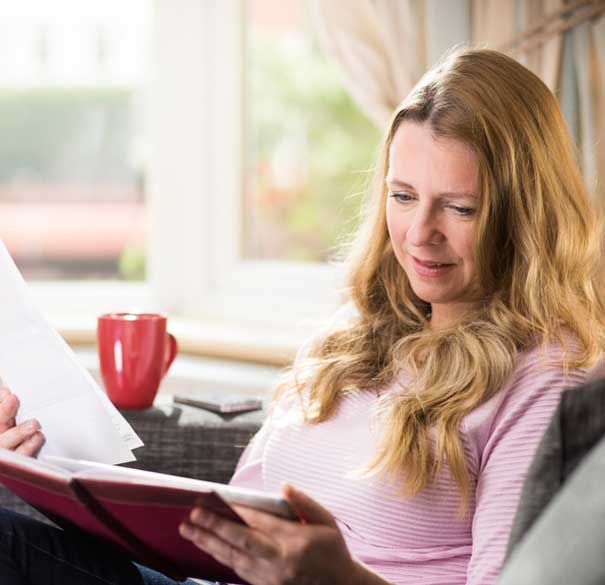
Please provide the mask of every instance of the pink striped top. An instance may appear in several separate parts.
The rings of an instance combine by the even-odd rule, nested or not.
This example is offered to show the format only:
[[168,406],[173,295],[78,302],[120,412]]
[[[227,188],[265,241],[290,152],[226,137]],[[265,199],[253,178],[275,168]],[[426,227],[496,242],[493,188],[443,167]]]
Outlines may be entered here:
[[[470,509],[462,519],[458,516],[459,492],[445,465],[435,484],[413,497],[400,496],[397,485],[382,478],[361,479],[353,473],[370,460],[375,449],[377,434],[370,415],[377,400],[375,394],[362,392],[345,397],[335,416],[326,422],[312,425],[304,423],[298,398],[283,398],[275,404],[267,421],[244,452],[232,481],[236,485],[279,493],[281,482],[287,481],[306,492],[331,511],[337,520],[351,553],[388,581],[396,584],[451,585],[459,584],[480,585],[493,583],[500,571],[512,522],[526,471],[564,388],[585,382],[587,370],[570,370],[565,377],[561,367],[553,363],[562,352],[554,346],[543,352],[534,350],[519,354],[513,374],[499,393],[463,418],[461,432],[472,480]],[[398,384],[386,391],[397,392]]]

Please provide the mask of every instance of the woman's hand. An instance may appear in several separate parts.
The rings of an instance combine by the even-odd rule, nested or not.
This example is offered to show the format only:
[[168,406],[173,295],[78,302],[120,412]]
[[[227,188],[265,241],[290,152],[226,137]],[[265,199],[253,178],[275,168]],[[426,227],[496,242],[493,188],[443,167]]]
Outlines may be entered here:
[[31,456],[37,452],[44,442],[44,437],[40,430],[40,426],[37,420],[29,420],[16,425],[15,417],[19,407],[19,400],[7,387],[0,387],[0,448],[5,448],[26,455]]
[[385,584],[386,582],[352,558],[334,519],[328,511],[304,493],[286,484],[284,488],[284,495],[303,524],[289,521],[245,507],[237,507],[237,511],[250,526],[245,526],[232,522],[199,507],[193,508],[188,522],[184,522],[180,528],[181,535],[225,565],[229,566],[241,577],[253,585],[283,585],[287,584],[306,585],[338,585]]

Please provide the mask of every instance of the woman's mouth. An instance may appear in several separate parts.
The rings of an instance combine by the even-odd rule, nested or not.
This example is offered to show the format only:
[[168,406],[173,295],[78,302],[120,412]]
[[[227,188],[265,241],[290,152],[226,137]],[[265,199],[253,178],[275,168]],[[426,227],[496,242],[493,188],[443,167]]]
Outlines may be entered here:
[[439,277],[450,271],[457,264],[446,262],[441,262],[429,260],[421,260],[412,256],[414,268],[417,274],[421,276],[434,277]]

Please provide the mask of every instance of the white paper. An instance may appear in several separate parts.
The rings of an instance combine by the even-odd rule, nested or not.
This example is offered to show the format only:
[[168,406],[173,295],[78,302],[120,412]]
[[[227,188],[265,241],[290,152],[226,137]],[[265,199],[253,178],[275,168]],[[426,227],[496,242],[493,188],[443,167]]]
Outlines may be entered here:
[[32,418],[38,419],[46,440],[40,454],[92,460],[112,464],[135,460],[131,450],[143,444],[132,428],[112,404],[91,375],[79,362],[75,354],[63,339],[48,323],[36,309],[26,284],[2,242],[0,242],[0,378],[18,396],[20,403],[17,422]]
[[183,489],[204,491],[211,490],[218,494],[225,502],[231,505],[241,505],[250,507],[289,519],[297,518],[290,506],[280,494],[262,492],[248,488],[242,488],[230,485],[136,469],[113,466],[109,466],[87,461],[78,461],[56,456],[44,457],[44,463],[70,471],[77,477],[86,478],[101,478],[106,479],[119,478],[130,484],[153,485]]

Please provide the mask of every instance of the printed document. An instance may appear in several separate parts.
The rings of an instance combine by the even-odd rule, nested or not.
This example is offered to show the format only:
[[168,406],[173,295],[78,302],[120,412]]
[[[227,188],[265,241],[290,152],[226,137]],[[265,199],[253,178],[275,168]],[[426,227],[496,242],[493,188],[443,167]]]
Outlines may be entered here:
[[90,460],[112,464],[135,460],[132,449],[144,445],[132,428],[113,405],[88,371],[81,365],[73,351],[38,311],[25,282],[3,243],[0,241],[0,378],[21,401],[16,423],[32,418],[39,419],[46,441],[39,454]]

